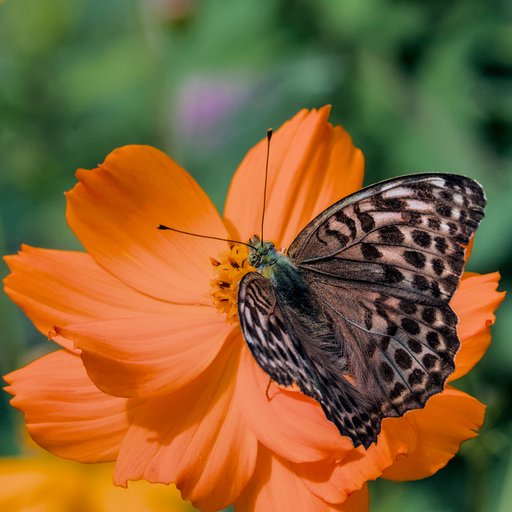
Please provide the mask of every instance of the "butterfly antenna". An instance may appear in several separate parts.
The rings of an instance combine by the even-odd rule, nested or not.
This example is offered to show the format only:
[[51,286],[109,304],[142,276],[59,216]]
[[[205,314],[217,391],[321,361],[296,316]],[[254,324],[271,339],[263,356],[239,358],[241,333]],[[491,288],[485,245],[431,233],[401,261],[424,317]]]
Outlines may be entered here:
[[263,235],[264,221],[266,206],[267,185],[268,179],[269,153],[270,153],[270,142],[272,137],[273,131],[271,127],[267,131],[267,150],[265,170],[264,190],[263,199],[263,207],[261,223],[261,235],[260,240],[262,241],[264,240]]
[[216,240],[234,243],[241,244],[256,250],[256,247],[246,243],[236,240],[228,239],[217,237],[198,234],[185,231],[170,227],[160,224],[156,229],[162,230],[166,230],[173,231],[179,233],[196,237]]

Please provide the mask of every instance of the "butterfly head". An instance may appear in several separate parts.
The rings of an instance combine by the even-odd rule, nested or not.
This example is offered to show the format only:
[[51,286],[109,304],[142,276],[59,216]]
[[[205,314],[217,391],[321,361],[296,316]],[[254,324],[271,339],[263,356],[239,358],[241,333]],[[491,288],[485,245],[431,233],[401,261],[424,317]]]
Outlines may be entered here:
[[250,248],[248,258],[249,264],[259,270],[273,265],[277,260],[279,256],[274,244],[271,242],[262,240],[255,234],[249,241]]

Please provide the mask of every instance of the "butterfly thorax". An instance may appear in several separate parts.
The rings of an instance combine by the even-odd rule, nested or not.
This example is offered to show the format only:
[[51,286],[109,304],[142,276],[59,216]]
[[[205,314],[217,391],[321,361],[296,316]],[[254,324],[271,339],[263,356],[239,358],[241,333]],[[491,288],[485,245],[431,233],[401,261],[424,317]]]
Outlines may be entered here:
[[254,248],[250,249],[248,260],[251,265],[255,267],[258,273],[271,281],[273,286],[280,298],[290,306],[299,310],[307,310],[310,315],[312,312],[313,302],[310,290],[303,278],[300,272],[288,256],[276,250],[275,246],[272,242],[260,240],[256,235],[250,239],[250,243]]

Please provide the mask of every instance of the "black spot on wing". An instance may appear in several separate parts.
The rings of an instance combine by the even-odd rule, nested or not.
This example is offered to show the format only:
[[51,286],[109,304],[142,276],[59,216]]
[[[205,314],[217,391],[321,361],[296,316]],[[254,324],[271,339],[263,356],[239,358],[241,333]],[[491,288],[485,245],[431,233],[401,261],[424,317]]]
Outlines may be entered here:
[[364,212],[362,213],[357,214],[358,219],[360,223],[362,230],[366,233],[374,229],[375,225],[375,220],[374,222],[373,216],[367,213]]
[[364,259],[369,261],[373,261],[378,259],[382,257],[382,254],[376,246],[372,244],[366,243],[362,243],[361,246],[361,251]]
[[424,254],[420,252],[416,251],[407,250],[403,253],[405,261],[416,268],[421,269],[425,267],[426,258]]
[[397,226],[392,225],[390,226],[385,226],[379,229],[379,233],[380,239],[384,244],[393,245],[399,245],[403,243],[405,238],[402,232]]
[[415,243],[421,247],[426,248],[428,248],[431,244],[432,239],[430,234],[427,232],[420,230],[416,230],[412,231],[412,238]]

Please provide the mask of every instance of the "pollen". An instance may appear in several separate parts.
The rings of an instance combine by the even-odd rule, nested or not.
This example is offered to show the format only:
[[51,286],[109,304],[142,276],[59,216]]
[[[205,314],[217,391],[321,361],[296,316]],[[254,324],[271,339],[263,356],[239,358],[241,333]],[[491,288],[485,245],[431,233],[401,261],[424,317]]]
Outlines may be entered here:
[[212,286],[212,295],[214,304],[219,311],[226,314],[228,322],[233,323],[238,323],[238,290],[239,284],[244,275],[251,271],[255,270],[248,262],[248,251],[246,246],[239,244],[232,244],[229,249],[221,253],[217,259],[210,258],[213,267],[214,277],[211,282]]

